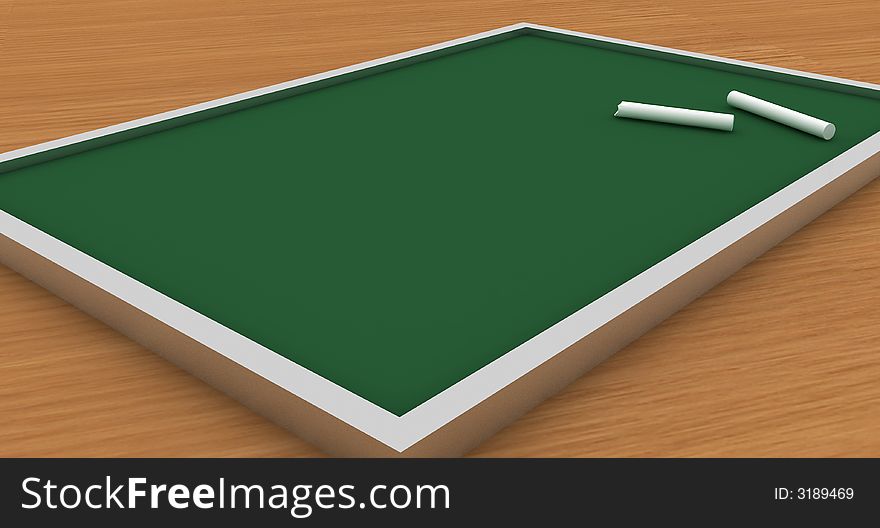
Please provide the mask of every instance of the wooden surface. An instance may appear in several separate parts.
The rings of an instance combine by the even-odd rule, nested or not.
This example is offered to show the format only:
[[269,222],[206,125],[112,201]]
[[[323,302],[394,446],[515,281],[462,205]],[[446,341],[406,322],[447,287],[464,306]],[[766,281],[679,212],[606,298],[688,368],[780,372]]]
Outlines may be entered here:
[[[875,0],[835,1],[686,1],[404,2],[302,0],[298,1],[118,0],[0,0],[0,152],[524,20],[565,28],[880,83],[880,3]],[[880,456],[880,180],[873,183],[472,452],[477,456]],[[0,266],[0,456],[320,456],[321,452],[7,269]]]

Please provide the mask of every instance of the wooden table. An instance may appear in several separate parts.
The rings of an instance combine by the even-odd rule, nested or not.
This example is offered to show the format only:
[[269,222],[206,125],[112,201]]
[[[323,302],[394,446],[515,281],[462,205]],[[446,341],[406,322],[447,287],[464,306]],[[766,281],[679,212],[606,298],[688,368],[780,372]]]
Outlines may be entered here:
[[[211,5],[206,3],[132,0],[126,3],[95,0],[63,3],[0,1],[0,152],[523,20],[634,40],[880,83],[880,37],[875,30],[880,10],[875,1],[803,2],[796,11],[781,1],[726,6],[715,0],[693,7],[687,2],[552,2],[530,5],[501,2],[431,4],[427,2],[272,2]],[[876,181],[472,452],[480,456],[880,456],[880,181]],[[0,456],[321,456],[319,451],[9,270],[0,267]]]

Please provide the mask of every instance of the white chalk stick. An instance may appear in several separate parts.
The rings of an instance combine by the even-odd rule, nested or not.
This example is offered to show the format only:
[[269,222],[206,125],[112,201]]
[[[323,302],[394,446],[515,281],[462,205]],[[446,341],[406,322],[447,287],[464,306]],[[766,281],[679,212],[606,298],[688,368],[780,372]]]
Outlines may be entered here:
[[728,131],[732,131],[735,117],[731,114],[727,114],[664,106],[623,101],[618,105],[618,109],[613,116],[620,117],[707,128]]
[[813,135],[829,140],[835,135],[836,129],[835,125],[817,118],[790,109],[737,91],[731,91],[727,97],[727,101],[730,105]]

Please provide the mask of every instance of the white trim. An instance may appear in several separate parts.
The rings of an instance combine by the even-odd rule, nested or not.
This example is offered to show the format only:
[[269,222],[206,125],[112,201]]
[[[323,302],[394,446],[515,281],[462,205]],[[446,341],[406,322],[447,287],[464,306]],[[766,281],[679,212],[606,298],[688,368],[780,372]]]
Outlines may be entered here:
[[[877,133],[583,308],[400,417],[389,412],[99,261],[60,241],[5,212],[0,210],[0,233],[226,357],[396,450],[403,451],[651,295],[817,191],[880,150],[880,133]],[[207,102],[0,154],[0,163],[11,160],[287,89],[522,29],[532,29],[619,44],[876,90],[880,90],[878,85],[762,65],[525,23],[502,28]]]
[[701,59],[760,70],[835,83],[874,90],[880,90],[880,85],[876,84],[814,73],[728,58],[707,54],[686,51],[677,49],[591,34],[528,23],[523,23],[516,29],[532,29],[569,36],[640,48],[684,57]]
[[853,167],[880,151],[880,131],[867,139],[648,269],[449,388],[405,414],[406,427],[414,430],[431,432],[439,428],[612,320],[777,216],[822,188]]
[[10,151],[0,154],[0,163],[98,138],[223,106],[316,82],[372,68],[386,64],[495,36],[525,28],[528,24],[517,24],[420,48],[293,80],[252,90],[125,122]]

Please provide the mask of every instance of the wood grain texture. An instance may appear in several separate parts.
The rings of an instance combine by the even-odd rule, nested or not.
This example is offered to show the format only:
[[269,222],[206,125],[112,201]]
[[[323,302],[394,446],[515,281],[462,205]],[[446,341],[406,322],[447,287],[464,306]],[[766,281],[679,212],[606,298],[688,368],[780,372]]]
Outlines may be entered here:
[[[715,0],[505,2],[333,0],[268,1],[164,0],[0,0],[0,152],[11,149],[524,20],[559,27],[880,83],[880,4],[876,0],[814,1],[751,0],[733,3]],[[476,449],[474,456],[880,456],[880,181],[873,183]],[[0,267],[0,456],[321,456],[321,452],[7,269]]]

